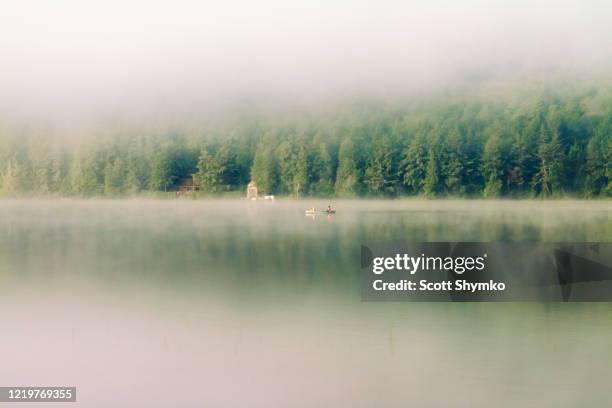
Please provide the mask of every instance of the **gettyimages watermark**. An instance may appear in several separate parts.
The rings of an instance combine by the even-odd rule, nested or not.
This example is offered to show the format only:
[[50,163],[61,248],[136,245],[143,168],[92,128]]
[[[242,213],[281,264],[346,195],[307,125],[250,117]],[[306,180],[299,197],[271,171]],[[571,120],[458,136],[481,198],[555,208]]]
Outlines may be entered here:
[[390,243],[369,243],[361,247],[362,300],[367,301],[612,301],[612,243],[546,243],[532,242],[510,243],[452,242],[429,243],[394,242]]

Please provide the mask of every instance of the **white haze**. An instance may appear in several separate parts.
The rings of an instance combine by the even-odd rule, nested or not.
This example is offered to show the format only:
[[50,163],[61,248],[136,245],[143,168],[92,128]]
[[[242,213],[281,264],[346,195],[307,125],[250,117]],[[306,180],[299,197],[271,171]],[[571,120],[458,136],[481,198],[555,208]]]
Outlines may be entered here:
[[587,78],[605,73],[612,65],[612,3],[605,1],[478,1],[474,0],[454,1],[316,1],[258,0],[188,1],[112,0],[93,2],[73,0],[42,1],[20,0],[0,1],[0,112],[2,116],[84,117],[103,114],[194,113],[243,101],[268,102],[315,103],[348,97],[383,97],[424,93],[457,84],[512,81],[519,82],[526,78]]

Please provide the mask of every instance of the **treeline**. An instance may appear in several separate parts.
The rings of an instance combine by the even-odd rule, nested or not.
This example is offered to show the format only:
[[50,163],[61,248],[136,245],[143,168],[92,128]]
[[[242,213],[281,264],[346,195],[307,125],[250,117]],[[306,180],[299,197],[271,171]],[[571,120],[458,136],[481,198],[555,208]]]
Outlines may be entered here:
[[423,195],[432,196],[502,197],[570,196],[589,197],[612,195],[612,102],[593,91],[577,95],[541,94],[528,100],[513,101],[483,100],[415,104],[392,108],[373,105],[356,105],[333,114],[243,117],[194,126],[152,130],[136,126],[110,126],[70,138],[54,134],[53,130],[7,127],[0,131],[0,190],[4,195],[123,196],[150,191],[173,191],[192,174],[202,192],[214,194],[229,191],[242,191],[252,178],[263,193],[282,195],[334,197]]

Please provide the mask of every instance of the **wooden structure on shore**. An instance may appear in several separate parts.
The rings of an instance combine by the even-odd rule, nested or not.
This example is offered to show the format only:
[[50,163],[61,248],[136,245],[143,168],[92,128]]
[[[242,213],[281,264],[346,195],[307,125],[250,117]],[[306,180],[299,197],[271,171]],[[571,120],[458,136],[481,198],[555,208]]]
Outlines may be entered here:
[[180,181],[178,185],[178,188],[176,192],[176,196],[179,197],[184,196],[188,196],[192,194],[199,189],[197,184],[195,180],[192,175],[192,177],[185,178]]
[[247,186],[247,199],[253,200],[257,200],[259,197],[259,193],[258,188],[255,182],[254,181],[250,181]]

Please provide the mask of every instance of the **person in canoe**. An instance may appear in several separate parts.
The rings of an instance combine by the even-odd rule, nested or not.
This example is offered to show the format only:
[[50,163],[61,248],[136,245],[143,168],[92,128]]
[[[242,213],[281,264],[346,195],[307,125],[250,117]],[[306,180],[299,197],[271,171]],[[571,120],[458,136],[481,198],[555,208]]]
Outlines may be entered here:
[[336,211],[332,209],[331,205],[328,205],[327,209],[324,211],[328,214],[334,214],[335,212]]

